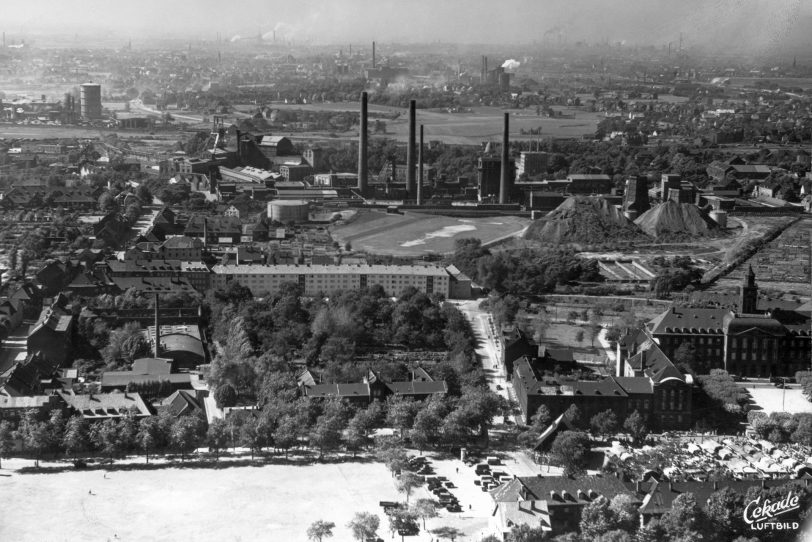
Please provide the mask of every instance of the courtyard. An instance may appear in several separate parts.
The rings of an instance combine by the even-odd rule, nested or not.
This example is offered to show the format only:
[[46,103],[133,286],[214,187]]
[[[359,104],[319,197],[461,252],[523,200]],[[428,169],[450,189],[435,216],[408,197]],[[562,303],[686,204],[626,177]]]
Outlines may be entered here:
[[760,383],[754,383],[743,386],[750,393],[752,401],[755,405],[755,409],[762,410],[768,415],[773,412],[779,412],[798,413],[805,412],[812,413],[812,403],[803,394],[799,385],[795,384],[790,384],[784,389],[778,388],[770,384]]

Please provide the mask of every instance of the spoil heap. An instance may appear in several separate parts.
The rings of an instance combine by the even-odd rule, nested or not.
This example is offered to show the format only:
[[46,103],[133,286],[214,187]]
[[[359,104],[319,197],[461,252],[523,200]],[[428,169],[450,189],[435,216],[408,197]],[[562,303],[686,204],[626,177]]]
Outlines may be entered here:
[[720,227],[695,205],[687,203],[678,203],[669,200],[650,209],[637,218],[634,223],[648,235],[658,239],[668,238],[701,237],[716,236],[720,231]]
[[623,240],[646,239],[635,225],[622,215],[622,211],[601,198],[577,197],[570,197],[544,217],[531,224],[525,235],[526,239],[555,244],[566,243],[598,244]]

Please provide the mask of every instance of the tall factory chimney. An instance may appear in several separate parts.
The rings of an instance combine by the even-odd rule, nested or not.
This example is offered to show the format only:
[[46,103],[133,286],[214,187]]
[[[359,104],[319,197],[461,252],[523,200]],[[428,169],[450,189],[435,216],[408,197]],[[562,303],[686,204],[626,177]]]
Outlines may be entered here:
[[407,149],[407,163],[406,190],[410,199],[416,198],[416,181],[415,183],[416,164],[416,100],[410,100],[409,105],[409,127]]
[[376,44],[374,40],[372,43],[372,68],[376,70]]
[[154,357],[156,358],[160,357],[160,327],[159,310],[160,306],[159,301],[159,297],[158,293],[155,293],[154,316],[155,335],[154,348]]
[[504,204],[509,203],[510,186],[509,171],[509,113],[505,112],[504,115],[504,123],[502,143],[501,173],[499,197],[499,203]]
[[368,139],[368,95],[365,91],[361,93],[361,106],[360,117],[359,140],[358,177],[358,189],[362,196],[365,196],[368,190],[368,159],[367,155]]
[[419,134],[418,163],[418,174],[416,192],[417,196],[416,197],[418,206],[422,205],[422,190],[424,174],[423,147],[424,149],[424,125],[421,123]]

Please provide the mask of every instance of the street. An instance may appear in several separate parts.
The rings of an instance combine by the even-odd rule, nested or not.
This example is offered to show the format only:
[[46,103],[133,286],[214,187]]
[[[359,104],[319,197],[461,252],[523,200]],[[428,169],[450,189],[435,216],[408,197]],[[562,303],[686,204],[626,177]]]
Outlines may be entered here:
[[[505,367],[501,362],[501,344],[496,335],[497,331],[490,313],[479,308],[480,299],[475,300],[452,301],[460,310],[471,325],[476,342],[476,354],[482,365],[483,370],[487,376],[490,390],[509,400],[516,400],[512,388],[512,384],[507,380]],[[515,416],[511,416],[514,423],[516,422]]]

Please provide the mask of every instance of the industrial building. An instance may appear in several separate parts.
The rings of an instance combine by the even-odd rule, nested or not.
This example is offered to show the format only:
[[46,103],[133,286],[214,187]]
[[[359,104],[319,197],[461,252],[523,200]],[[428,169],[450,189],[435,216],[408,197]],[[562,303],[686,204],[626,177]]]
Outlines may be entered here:
[[[501,168],[502,160],[497,156],[483,156],[478,159],[477,174],[477,183],[478,197],[479,201],[498,198],[500,194],[501,174]],[[512,159],[509,160],[509,181],[512,185],[515,161]]]
[[545,152],[521,152],[518,160],[516,164],[516,176],[517,178],[523,175],[532,176],[545,173],[547,168],[549,158],[549,154]]
[[429,266],[359,265],[228,265],[218,264],[213,267],[212,287],[217,288],[225,288],[230,282],[235,281],[257,294],[265,293],[276,294],[283,283],[295,282],[302,288],[304,295],[311,296],[338,291],[358,290],[380,284],[388,296],[399,295],[405,288],[412,287],[426,294],[440,294],[449,298],[450,290],[450,276],[444,268]]
[[357,187],[358,181],[358,175],[355,173],[322,173],[314,175],[313,182],[313,186],[318,187],[351,188]]
[[102,117],[101,84],[85,83],[80,86],[80,110],[82,118],[90,120],[99,119]]
[[285,224],[292,222],[306,222],[309,217],[309,205],[307,201],[301,200],[274,200],[267,203],[267,216],[273,221]]

